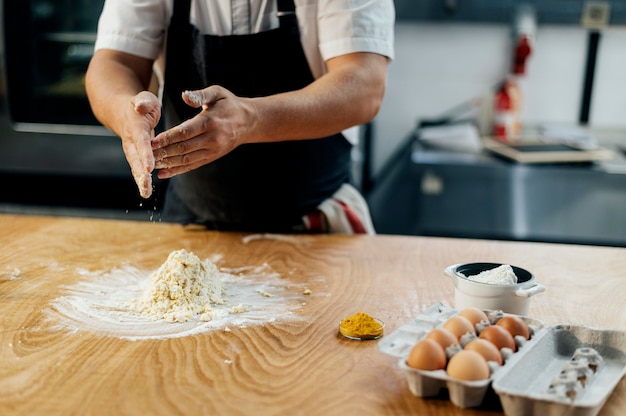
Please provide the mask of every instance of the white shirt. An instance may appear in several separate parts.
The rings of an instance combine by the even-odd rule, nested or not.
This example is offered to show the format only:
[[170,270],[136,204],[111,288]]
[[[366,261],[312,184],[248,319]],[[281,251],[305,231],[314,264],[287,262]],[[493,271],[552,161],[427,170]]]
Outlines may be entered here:
[[[327,71],[325,61],[334,57],[356,52],[370,52],[394,58],[394,34],[395,8],[392,0],[294,0],[304,52],[314,77],[318,78]],[[106,0],[100,17],[95,49],[113,49],[155,60],[155,74],[161,81],[165,62],[164,55],[165,37],[173,10],[173,0]],[[278,27],[279,23],[276,14],[276,0],[192,0],[190,22],[204,34],[223,35],[257,33]],[[344,136],[354,145],[358,140],[358,127],[344,131]]]
[[[353,52],[368,52],[377,53],[393,59],[395,9],[392,0],[295,0],[296,9],[304,50],[313,74],[316,79],[326,71],[324,61],[334,57]],[[156,60],[163,54],[164,38],[172,13],[174,0],[106,0],[99,22],[96,49],[104,48],[117,50]],[[256,33],[278,27],[278,19],[275,15],[276,0],[192,0],[190,22],[205,34],[222,35]]]

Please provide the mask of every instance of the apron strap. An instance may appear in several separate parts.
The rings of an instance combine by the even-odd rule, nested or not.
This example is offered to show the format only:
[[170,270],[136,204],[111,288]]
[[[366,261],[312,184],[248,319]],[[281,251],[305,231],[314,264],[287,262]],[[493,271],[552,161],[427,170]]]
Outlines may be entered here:
[[294,0],[277,0],[277,7],[278,13],[284,12],[291,13],[295,13],[295,7]]
[[279,19],[280,27],[283,28],[293,27],[298,28],[297,23],[294,0],[277,0],[277,10],[276,14]]
[[173,11],[170,25],[173,24],[185,25],[189,23],[190,10],[191,6],[191,0],[173,0]]
[[[287,28],[298,28],[294,0],[277,0],[277,9],[276,14],[279,19],[280,27]],[[191,0],[175,0],[173,3],[173,12],[171,22],[176,24],[185,25],[189,23],[190,10],[191,6]]]

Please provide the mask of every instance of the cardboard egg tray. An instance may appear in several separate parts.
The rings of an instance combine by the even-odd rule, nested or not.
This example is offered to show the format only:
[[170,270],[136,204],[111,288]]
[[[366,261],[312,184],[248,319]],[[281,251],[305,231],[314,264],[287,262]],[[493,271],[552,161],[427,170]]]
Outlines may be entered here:
[[[428,371],[418,370],[407,366],[406,360],[412,347],[434,328],[439,326],[460,311],[437,302],[411,321],[379,341],[379,349],[386,354],[399,358],[399,366],[405,373],[410,391],[417,397],[431,397],[439,395],[444,388],[448,390],[450,401],[455,405],[462,408],[477,407],[488,403],[482,403],[490,398],[498,398],[505,415],[545,415],[550,416],[563,415],[592,416],[596,415],[626,372],[626,332],[567,325],[544,327],[541,322],[527,317],[522,317],[532,331],[531,340],[525,341],[516,336],[517,352],[502,351],[505,361],[501,367],[491,363],[492,373],[490,379],[477,381],[465,381],[452,378],[444,370]],[[493,323],[502,315],[501,311],[486,311]],[[487,395],[490,390],[497,394]]]

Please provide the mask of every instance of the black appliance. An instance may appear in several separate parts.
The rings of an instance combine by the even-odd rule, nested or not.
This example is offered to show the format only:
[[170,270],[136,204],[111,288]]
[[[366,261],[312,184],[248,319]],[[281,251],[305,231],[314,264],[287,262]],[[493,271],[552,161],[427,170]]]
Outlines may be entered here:
[[98,19],[103,6],[104,0],[0,0],[0,164],[0,178],[1,182],[0,203],[6,209],[18,210],[29,206],[57,208],[87,208],[83,212],[95,209],[105,209],[126,218],[128,211],[151,209],[158,205],[158,201],[142,201],[133,182],[119,139],[96,120],[91,111],[85,91],[84,78],[87,67],[93,53]]

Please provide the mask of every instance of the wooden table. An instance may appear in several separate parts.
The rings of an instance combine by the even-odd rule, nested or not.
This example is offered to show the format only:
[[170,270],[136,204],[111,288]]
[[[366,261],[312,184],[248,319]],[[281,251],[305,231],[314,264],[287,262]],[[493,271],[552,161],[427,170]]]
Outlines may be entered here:
[[[385,320],[387,335],[437,301],[453,305],[453,286],[442,270],[450,264],[475,261],[494,261],[518,265],[533,271],[547,291],[532,298],[529,315],[551,326],[561,322],[626,331],[626,249],[620,248],[457,239],[392,236],[297,236],[289,239],[269,238],[247,240],[245,234],[190,230],[177,225],[142,222],[0,215],[0,415],[84,415],[91,414],[140,415],[355,414],[477,415],[502,413],[497,408],[459,409],[443,398],[421,399],[411,395],[396,359],[379,351],[376,341],[353,341],[337,336],[337,322],[355,311],[364,311]],[[160,266],[169,253],[183,247],[205,258],[221,253],[223,265],[268,264],[281,276],[324,296],[312,296],[296,313],[300,321],[281,321],[225,331],[217,330],[180,338],[133,341],[82,331],[71,333],[46,326],[43,311],[61,292],[61,288],[86,278],[76,270],[109,270],[125,264],[152,270]],[[601,415],[626,415],[626,383],[623,379],[601,411]]]

